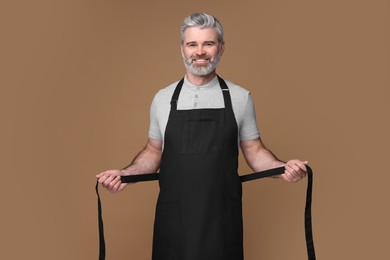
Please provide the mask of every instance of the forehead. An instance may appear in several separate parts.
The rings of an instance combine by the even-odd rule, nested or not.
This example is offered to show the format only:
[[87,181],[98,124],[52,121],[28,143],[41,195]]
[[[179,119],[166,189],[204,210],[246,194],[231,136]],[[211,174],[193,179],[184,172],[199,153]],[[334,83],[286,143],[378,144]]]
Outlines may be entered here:
[[196,27],[190,27],[185,30],[183,35],[183,39],[184,43],[189,42],[196,42],[213,41],[217,42],[218,40],[218,35],[216,29],[217,28],[203,28],[203,29]]

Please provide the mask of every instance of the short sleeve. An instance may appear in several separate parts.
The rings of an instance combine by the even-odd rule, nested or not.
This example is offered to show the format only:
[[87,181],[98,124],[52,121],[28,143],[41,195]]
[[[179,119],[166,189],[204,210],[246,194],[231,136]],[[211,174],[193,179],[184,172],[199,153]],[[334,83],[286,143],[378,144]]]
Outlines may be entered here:
[[255,110],[252,97],[249,93],[248,96],[247,102],[245,107],[245,111],[243,115],[243,120],[239,135],[240,135],[240,140],[243,141],[248,140],[252,140],[257,138],[260,136],[259,131],[257,126]]
[[158,113],[157,109],[158,105],[158,100],[157,95],[156,95],[153,100],[151,105],[150,112],[150,125],[148,134],[149,138],[158,140],[162,140],[161,130],[159,126],[157,114]]

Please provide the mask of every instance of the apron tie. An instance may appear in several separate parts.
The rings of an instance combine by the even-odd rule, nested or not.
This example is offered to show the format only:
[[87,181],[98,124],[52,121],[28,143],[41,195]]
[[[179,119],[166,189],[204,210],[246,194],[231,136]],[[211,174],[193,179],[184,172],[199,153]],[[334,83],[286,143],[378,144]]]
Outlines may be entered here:
[[[312,230],[312,222],[311,211],[312,197],[313,175],[312,169],[306,164],[307,174],[308,179],[306,195],[305,216],[304,220],[305,224],[305,232],[306,244],[308,256],[308,260],[316,260]],[[99,237],[99,260],[104,260],[106,253],[105,248],[104,229],[102,215],[102,210],[100,197],[98,189],[99,184],[97,180],[95,188],[98,200],[98,215]],[[251,181],[257,179],[279,175],[285,173],[285,167],[280,167],[272,169],[240,176],[241,182]],[[159,179],[159,173],[146,173],[148,174],[129,175],[125,176],[121,176],[121,183],[131,183],[147,181],[153,181]]]

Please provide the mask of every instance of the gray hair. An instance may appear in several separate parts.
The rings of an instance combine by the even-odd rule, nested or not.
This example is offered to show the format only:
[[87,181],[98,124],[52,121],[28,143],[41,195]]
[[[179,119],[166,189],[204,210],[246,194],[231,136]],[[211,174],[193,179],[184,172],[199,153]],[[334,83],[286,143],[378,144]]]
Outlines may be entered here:
[[183,36],[186,29],[192,27],[197,27],[202,29],[207,28],[216,28],[216,29],[218,36],[218,41],[220,44],[223,43],[223,30],[222,26],[216,17],[213,16],[205,13],[194,13],[194,14],[187,16],[182,24],[180,28],[181,38],[181,44],[183,44],[184,36]]

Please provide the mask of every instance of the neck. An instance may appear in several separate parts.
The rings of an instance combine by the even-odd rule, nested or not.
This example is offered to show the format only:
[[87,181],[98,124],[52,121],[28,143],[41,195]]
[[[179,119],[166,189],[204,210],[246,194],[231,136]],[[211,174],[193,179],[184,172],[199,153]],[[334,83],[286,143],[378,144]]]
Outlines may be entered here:
[[216,72],[214,71],[207,75],[203,76],[197,76],[187,71],[186,76],[188,81],[192,84],[196,86],[201,86],[206,84],[212,80],[216,76]]

